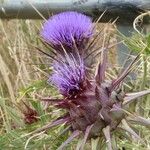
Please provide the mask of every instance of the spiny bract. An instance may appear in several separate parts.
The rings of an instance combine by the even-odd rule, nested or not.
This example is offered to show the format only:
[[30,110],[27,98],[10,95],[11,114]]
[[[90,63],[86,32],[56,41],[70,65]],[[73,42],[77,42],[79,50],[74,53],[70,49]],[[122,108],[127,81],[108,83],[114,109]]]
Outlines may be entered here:
[[[57,125],[64,124],[70,126],[70,130],[73,132],[66,142],[62,144],[59,148],[60,149],[64,148],[72,139],[82,134],[84,135],[83,141],[80,148],[83,149],[87,139],[101,137],[104,135],[110,150],[112,149],[111,140],[110,141],[112,131],[118,130],[118,125],[122,124],[124,129],[137,138],[139,136],[129,126],[127,122],[127,117],[126,111],[128,108],[128,104],[141,96],[145,95],[150,93],[150,90],[147,90],[135,93],[124,93],[121,89],[121,84],[124,79],[129,73],[132,67],[139,57],[139,54],[123,72],[119,74],[117,78],[111,81],[106,80],[107,58],[108,52],[108,48],[103,48],[101,52],[101,62],[99,62],[95,75],[89,78],[88,72],[83,55],[79,54],[82,49],[78,49],[69,52],[63,49],[64,53],[60,53],[56,46],[53,50],[56,54],[56,56],[53,56],[54,59],[53,64],[53,75],[49,78],[49,82],[55,85],[61,93],[63,97],[62,99],[45,99],[59,108],[66,109],[67,114],[58,119],[50,124],[49,127],[52,127]],[[72,40],[71,33],[77,45],[79,41],[81,45],[84,44],[82,39],[83,37],[88,38],[92,35],[91,30],[91,20],[87,17],[81,14],[74,12],[66,12],[53,16],[51,20],[50,18],[47,22],[43,27],[42,32],[42,36],[46,41],[50,41],[54,45],[64,44],[69,46],[72,44]],[[38,132],[47,128],[47,126],[42,128],[35,131]],[[57,55],[57,51],[59,54],[59,58]]]

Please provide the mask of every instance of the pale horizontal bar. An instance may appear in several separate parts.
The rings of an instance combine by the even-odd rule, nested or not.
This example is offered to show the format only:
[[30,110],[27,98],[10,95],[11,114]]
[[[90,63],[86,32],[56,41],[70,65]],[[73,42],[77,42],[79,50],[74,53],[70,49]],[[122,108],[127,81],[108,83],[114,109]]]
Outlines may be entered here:
[[82,12],[91,16],[95,18],[99,17],[103,11],[107,10],[105,15],[102,19],[101,22],[106,22],[118,18],[118,22],[126,24],[131,23],[132,23],[136,16],[140,14],[142,12],[150,9],[150,0],[1,0],[5,2],[0,2],[0,18],[5,19],[10,19],[14,18],[23,19],[41,19],[41,16],[37,13],[33,7],[33,6],[46,18],[48,18],[52,13],[56,13],[69,10],[73,10]]

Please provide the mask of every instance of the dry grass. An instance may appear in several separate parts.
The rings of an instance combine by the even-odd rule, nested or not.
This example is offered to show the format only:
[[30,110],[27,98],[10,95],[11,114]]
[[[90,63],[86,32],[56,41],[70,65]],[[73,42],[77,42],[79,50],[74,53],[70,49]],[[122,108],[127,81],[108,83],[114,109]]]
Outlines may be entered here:
[[0,36],[1,41],[0,44],[0,65],[1,63],[0,72],[0,76],[1,92],[0,92],[3,96],[4,97],[10,97],[11,101],[16,104],[16,99],[17,93],[20,88],[25,87],[33,80],[41,78],[41,72],[37,70],[40,68],[35,64],[40,64],[43,62],[42,61],[38,54],[32,46],[33,45],[37,45],[38,41],[37,37],[38,33],[38,29],[40,24],[40,22],[36,21],[36,22],[28,20],[24,21],[15,20],[11,21],[0,21],[0,29],[1,27]]

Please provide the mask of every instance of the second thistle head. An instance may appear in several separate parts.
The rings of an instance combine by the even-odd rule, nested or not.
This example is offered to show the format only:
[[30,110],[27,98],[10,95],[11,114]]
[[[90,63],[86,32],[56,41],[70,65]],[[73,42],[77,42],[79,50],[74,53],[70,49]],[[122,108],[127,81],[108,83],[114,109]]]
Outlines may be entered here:
[[59,90],[61,94],[62,94],[66,97],[73,97],[78,95],[85,87],[84,83],[85,77],[85,68],[83,60],[80,57],[79,61],[75,60],[75,58],[71,55],[69,56],[68,54],[68,57],[66,59],[67,62],[54,62],[53,64],[54,72],[52,76],[50,77],[49,81],[55,85]]

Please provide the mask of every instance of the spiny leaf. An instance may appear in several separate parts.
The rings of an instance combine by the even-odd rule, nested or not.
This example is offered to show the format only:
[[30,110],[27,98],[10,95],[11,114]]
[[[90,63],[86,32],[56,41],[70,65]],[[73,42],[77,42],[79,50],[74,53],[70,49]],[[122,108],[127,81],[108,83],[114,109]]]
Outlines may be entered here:
[[84,150],[84,147],[85,145],[90,132],[93,126],[94,125],[91,125],[87,127],[85,133],[84,138],[81,144],[81,148],[80,146],[79,150]]
[[[138,98],[148,94],[150,94],[150,90],[146,90],[142,91],[133,93],[127,93],[124,99],[123,105],[125,106],[126,105],[134,101]],[[140,99],[139,98],[139,100],[140,100]]]
[[128,132],[132,135],[139,140],[141,140],[140,136],[129,126],[125,119],[124,119],[120,122],[122,122],[123,128],[125,130]]
[[106,143],[108,148],[108,150],[112,150],[111,138],[110,135],[111,137],[110,132],[110,126],[106,126],[108,127],[103,128],[103,132],[106,139]]
[[80,135],[80,131],[76,130],[75,130],[69,138],[63,143],[62,144],[57,150],[61,150],[69,144],[72,140]]
[[64,123],[69,122],[70,118],[68,117],[64,118],[62,118],[52,122],[53,123],[50,123],[44,126],[43,127],[36,130],[26,135],[27,136],[40,132],[41,132],[48,129],[53,127]]
[[150,130],[150,119],[147,119],[140,116],[134,116],[136,117],[130,116],[132,117],[127,117],[127,121],[128,120],[135,123],[135,124],[139,124],[149,128]]

